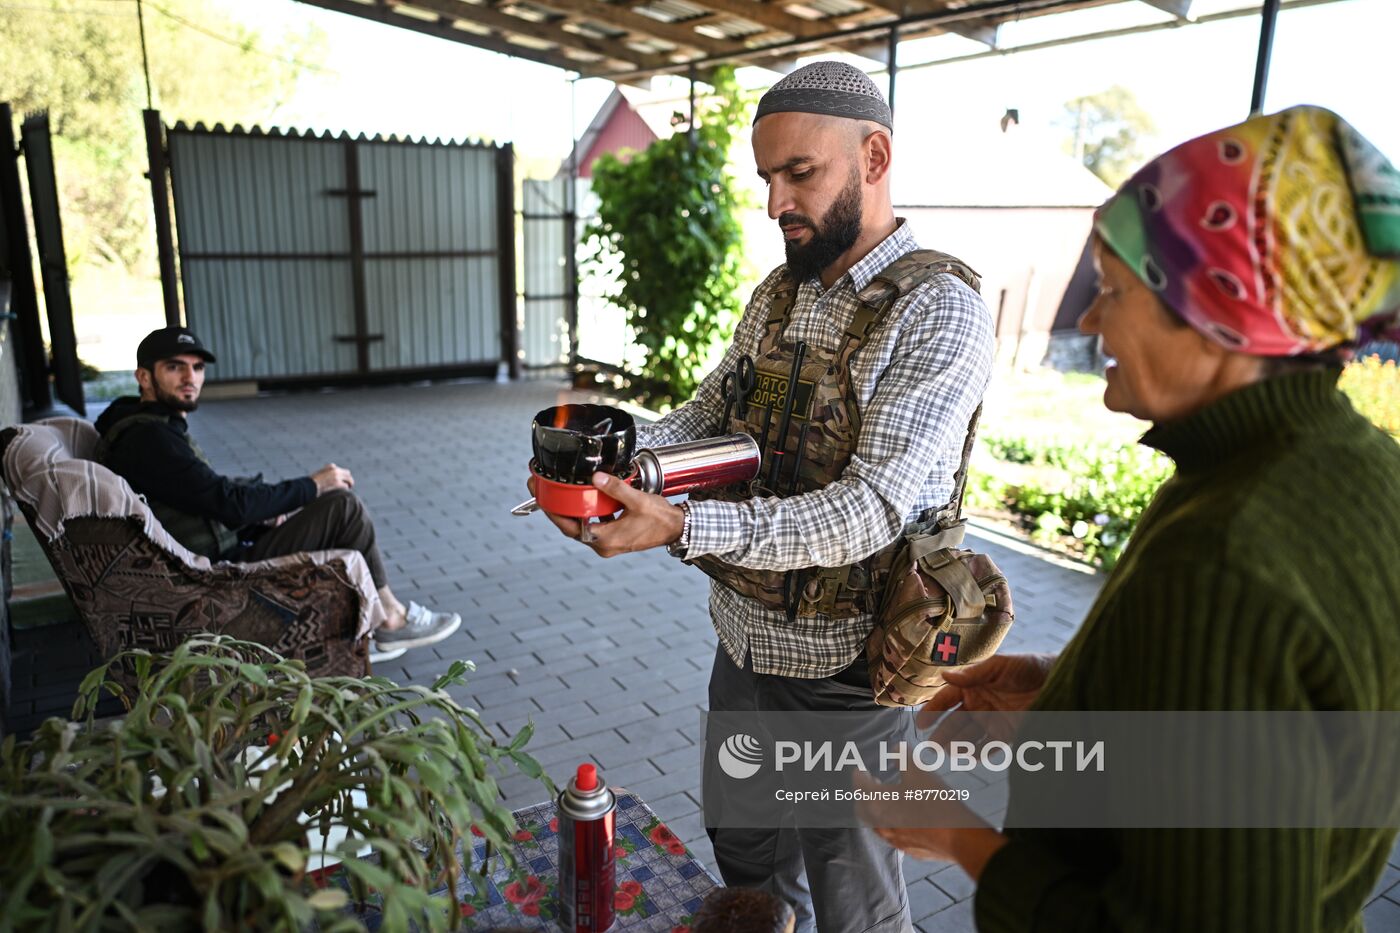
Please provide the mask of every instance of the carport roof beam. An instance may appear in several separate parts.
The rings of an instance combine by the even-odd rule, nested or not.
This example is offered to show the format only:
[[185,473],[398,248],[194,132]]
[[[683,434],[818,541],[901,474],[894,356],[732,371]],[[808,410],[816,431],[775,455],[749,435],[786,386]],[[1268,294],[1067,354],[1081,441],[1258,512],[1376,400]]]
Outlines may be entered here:
[[759,0],[696,0],[699,4],[717,11],[799,38],[808,38],[829,32],[831,24],[823,21],[807,19],[788,13],[780,4],[763,2]]
[[[484,35],[457,28],[445,20],[430,21],[396,12],[387,6],[369,5],[351,0],[297,0],[303,3],[336,12],[368,19],[389,25],[511,56],[571,71],[578,71],[585,63],[555,51],[534,49],[509,42],[494,36]],[[626,80],[621,75],[616,80]]]
[[[703,66],[743,62],[754,63],[754,59],[785,60],[833,46],[849,48],[883,40],[891,27],[897,27],[906,39],[936,31],[955,31],[955,27],[976,23],[994,22],[998,18],[1036,16],[1105,4],[1114,0],[984,0],[954,9],[930,6],[928,11],[844,28],[831,29],[817,34],[745,49],[737,49],[702,59],[695,64]],[[588,72],[589,77],[616,78],[626,76],[610,73]],[[639,70],[632,79],[666,72]],[[686,68],[682,65],[667,70],[674,72]],[[816,21],[825,28],[827,21]],[[706,4],[710,0],[695,0]],[[722,0],[731,3],[742,0]]]
[[[601,0],[537,0],[537,5],[579,17],[589,18],[624,30],[630,33],[645,35],[709,54],[719,54],[733,49],[733,43],[708,37],[696,32],[692,24],[700,24],[701,20],[691,21],[669,22],[638,13],[620,4],[606,3]],[[708,17],[702,22],[710,22]]]
[[512,33],[553,44],[560,47],[577,49],[605,60],[612,60],[642,68],[664,68],[672,63],[668,57],[629,49],[623,42],[597,39],[566,30],[554,22],[530,20],[510,14],[484,4],[467,3],[462,0],[406,0],[402,3],[390,0],[389,6],[401,5],[435,13],[452,19],[471,22],[490,29],[504,36]]
[[[781,70],[793,67],[799,59],[824,46],[843,46],[846,50],[873,57],[883,64],[887,46],[883,40],[893,22],[889,20],[809,40],[793,40],[703,59],[697,63],[701,67],[736,62]],[[1029,52],[1093,41],[1196,26],[1259,15],[1259,8],[1243,7],[1194,17],[1188,21],[1174,20],[1097,31],[902,65],[900,72],[919,70],[1023,52]],[[931,32],[916,27],[933,25],[947,28],[942,16],[920,16],[894,22],[901,26],[901,37],[905,40]],[[1088,3],[1041,3],[1033,16],[1105,4],[1114,0],[1099,0]],[[994,16],[986,8],[1017,6],[1013,3],[984,3],[955,11],[964,16],[981,16],[985,19],[1008,19],[1009,15]],[[1342,0],[1279,0],[1279,10],[1286,11],[1336,3]],[[628,77],[633,81],[646,77],[649,72],[638,72]],[[596,74],[591,76],[622,80],[620,75]],[[870,75],[882,74],[884,70],[875,70]],[[1032,15],[1027,9],[1021,15]]]
[[[902,17],[923,13],[934,13],[948,10],[944,0],[869,0],[873,5]],[[948,25],[947,31],[981,43],[993,48],[997,46],[998,25],[994,23],[959,22]]]
[[[850,51],[888,62],[888,34],[895,28],[903,41],[941,33],[959,34],[990,46],[990,51],[905,65],[901,71],[1052,45],[1257,14],[1259,6],[1191,17],[1191,0],[297,0],[304,3],[572,71],[583,77],[596,77],[643,86],[653,75],[698,72],[702,77],[716,65],[744,63],[782,69],[801,57]],[[1169,20],[1006,48],[998,46],[998,26],[1004,22],[1115,4],[1157,8],[1173,17]],[[1276,5],[1282,9],[1337,0],[1283,0]]]

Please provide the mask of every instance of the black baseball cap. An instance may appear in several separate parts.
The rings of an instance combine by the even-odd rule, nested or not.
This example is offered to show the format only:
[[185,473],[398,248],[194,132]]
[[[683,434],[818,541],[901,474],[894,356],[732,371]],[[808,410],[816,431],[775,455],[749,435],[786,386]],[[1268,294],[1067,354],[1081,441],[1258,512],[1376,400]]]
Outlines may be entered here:
[[216,356],[206,348],[195,334],[187,328],[178,326],[171,326],[154,331],[142,340],[137,350],[137,368],[152,369],[157,362],[184,354],[194,354],[211,363],[216,362]]

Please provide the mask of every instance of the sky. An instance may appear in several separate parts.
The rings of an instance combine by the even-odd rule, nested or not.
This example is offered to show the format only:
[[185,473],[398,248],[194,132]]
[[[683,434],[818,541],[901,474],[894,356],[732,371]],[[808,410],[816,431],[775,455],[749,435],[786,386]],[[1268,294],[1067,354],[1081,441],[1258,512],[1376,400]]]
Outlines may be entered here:
[[[561,159],[611,90],[611,83],[596,79],[573,82],[560,70],[284,0],[215,0],[231,18],[273,33],[314,24],[327,35],[326,72],[307,75],[277,121],[283,125],[357,132],[514,141],[518,153],[540,160]],[[964,121],[990,126],[1010,107],[1019,109],[1023,126],[1056,132],[1065,101],[1118,84],[1131,88],[1159,128],[1149,145],[1158,150],[1247,116],[1259,30],[1258,16],[923,68],[919,61],[981,51],[984,47],[952,35],[904,44],[896,98],[896,137],[901,147],[947,144]],[[1271,111],[1296,103],[1318,103],[1339,111],[1384,151],[1400,162],[1400,129],[1392,61],[1394,36],[1400,31],[1400,4],[1394,0],[1341,0],[1283,12],[1280,17],[1265,109]],[[1098,31],[1171,19],[1143,3],[1127,3],[1009,24],[1001,32],[1004,47],[1044,40],[1076,31]],[[1195,0],[1196,15],[1253,5],[1243,0]],[[749,67],[739,77],[749,87],[764,88],[780,75]],[[684,97],[684,81],[664,78],[656,88]]]

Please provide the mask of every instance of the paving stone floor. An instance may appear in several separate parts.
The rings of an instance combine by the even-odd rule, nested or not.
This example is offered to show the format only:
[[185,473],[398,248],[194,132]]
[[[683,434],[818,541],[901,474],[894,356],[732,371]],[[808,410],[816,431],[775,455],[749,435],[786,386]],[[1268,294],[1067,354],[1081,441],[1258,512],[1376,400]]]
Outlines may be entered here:
[[[465,625],[452,639],[378,667],[377,672],[402,681],[428,682],[459,658],[475,660],[478,668],[462,696],[505,736],[533,719],[537,731],[529,748],[557,780],[580,762],[594,760],[612,783],[637,791],[702,859],[713,864],[699,803],[700,715],[716,641],[706,611],[706,577],[657,550],[604,561],[556,532],[542,516],[512,517],[508,509],[524,499],[530,421],[535,411],[571,397],[560,383],[536,381],[511,384],[460,383],[299,394],[205,403],[191,419],[193,433],[220,471],[277,479],[309,473],[330,460],[353,471],[358,492],[372,510],[397,594],[461,612]],[[1102,579],[1002,536],[976,531],[978,548],[988,551],[1014,582],[1018,622],[1004,646],[1010,651],[1055,651],[1068,639],[1093,600]],[[916,925],[925,933],[972,930],[972,883],[960,869],[939,863],[905,862]],[[1400,930],[1400,857],[1396,855],[1365,915],[1369,930]],[[511,803],[522,807],[539,799],[539,785],[516,778],[502,785]]]

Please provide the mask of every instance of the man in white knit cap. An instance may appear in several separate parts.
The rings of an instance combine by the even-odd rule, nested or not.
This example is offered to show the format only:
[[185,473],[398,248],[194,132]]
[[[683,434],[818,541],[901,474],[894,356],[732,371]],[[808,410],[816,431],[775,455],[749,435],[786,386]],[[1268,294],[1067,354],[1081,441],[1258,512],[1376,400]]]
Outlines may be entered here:
[[[832,61],[798,68],[764,94],[757,108],[752,144],[758,174],[769,185],[768,213],[781,227],[788,260],[756,289],[724,360],[701,384],[694,399],[639,433],[639,446],[669,444],[742,431],[760,439],[765,458],[755,486],[673,505],[599,472],[594,482],[625,505],[621,519],[592,527],[591,546],[604,556],[661,546],[712,576],[710,607],[719,642],[709,688],[710,712],[745,723],[744,733],[768,740],[782,713],[861,713],[850,737],[864,750],[910,736],[910,713],[875,704],[864,652],[879,591],[906,523],[929,520],[951,500],[965,434],[990,378],[994,328],[973,272],[953,257],[921,251],[911,229],[893,213],[890,191],[893,116],[878,88],[858,69]],[[912,930],[899,856],[868,829],[804,825],[801,813],[758,784],[723,771],[719,746],[731,735],[711,718],[704,776],[705,812],[725,884],[766,889],[795,905],[799,930],[827,933]],[[754,377],[746,404],[726,399],[729,374],[741,385]],[[564,533],[579,536],[579,523],[552,516]]]

